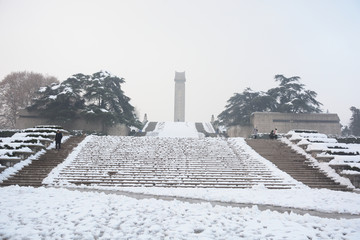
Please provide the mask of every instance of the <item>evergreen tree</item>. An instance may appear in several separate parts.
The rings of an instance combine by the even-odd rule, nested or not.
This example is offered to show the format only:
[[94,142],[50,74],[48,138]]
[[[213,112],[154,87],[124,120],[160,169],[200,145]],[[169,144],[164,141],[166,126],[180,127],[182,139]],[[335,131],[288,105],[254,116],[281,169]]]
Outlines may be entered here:
[[81,84],[76,84],[77,80],[72,77],[60,84],[53,84],[50,86],[40,88],[39,93],[40,97],[37,98],[32,105],[27,108],[31,111],[36,110],[40,113],[42,117],[47,118],[60,124],[63,124],[71,121],[75,119],[78,110],[84,108],[84,100],[80,97],[81,91]]
[[303,87],[305,86],[299,82],[300,77],[294,76],[296,77],[287,78],[282,75],[275,75],[275,81],[279,82],[279,86],[271,89],[266,92],[253,92],[250,88],[246,88],[242,93],[235,93],[228,101],[224,111],[218,115],[218,120],[220,124],[228,126],[239,125],[246,125],[250,123],[250,117],[253,112],[271,112],[294,113],[302,113],[321,112],[319,106],[322,104],[316,100],[317,93],[313,91],[307,90]]
[[246,125],[250,123],[250,117],[251,113],[258,111],[271,111],[274,106],[274,102],[272,98],[266,94],[262,92],[257,92],[253,91],[249,88],[247,88],[241,93],[235,93],[227,102],[226,108],[218,117],[220,124],[228,126],[238,125],[238,124],[242,125]]
[[275,75],[275,81],[279,82],[279,86],[275,88],[268,90],[268,94],[277,101],[275,111],[285,113],[311,113],[315,112],[317,113],[321,112],[319,106],[322,104],[316,100],[317,93],[313,91],[303,89],[305,85],[299,82],[300,77],[296,76],[287,78],[282,75]]
[[342,128],[341,131],[341,135],[343,136],[347,136],[351,135],[351,131],[349,127],[347,126],[346,126]]
[[351,131],[352,135],[359,136],[360,136],[360,109],[357,108],[353,106],[349,109],[352,111],[352,116],[350,120],[350,125],[349,127]]
[[85,88],[84,86],[85,92],[84,97],[88,103],[85,109],[82,113],[86,118],[93,119],[101,119],[106,124],[122,123],[128,126],[133,126],[140,127],[141,124],[134,113],[135,109],[130,103],[130,98],[124,95],[124,93],[121,88],[121,84],[125,82],[124,79],[110,74],[110,73],[102,71],[103,72],[94,73],[86,83]]
[[134,107],[129,103],[130,99],[124,93],[121,89],[121,84],[125,82],[124,79],[113,75],[105,71],[101,71],[91,75],[77,74],[72,76],[60,84],[46,87],[40,90],[40,96],[28,110],[36,110],[40,111],[41,115],[57,122],[64,123],[71,121],[75,118],[80,115],[86,119],[91,120],[100,120],[104,126],[110,126],[117,123],[123,123],[129,126],[133,126],[140,127],[141,123],[137,118],[134,112]]

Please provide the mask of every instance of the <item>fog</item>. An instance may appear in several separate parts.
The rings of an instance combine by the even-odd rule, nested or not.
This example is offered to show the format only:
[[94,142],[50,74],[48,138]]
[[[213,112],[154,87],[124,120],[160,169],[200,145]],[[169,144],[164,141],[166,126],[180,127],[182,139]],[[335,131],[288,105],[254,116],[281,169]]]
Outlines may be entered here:
[[32,71],[55,76],[61,81],[76,73],[91,74],[103,69],[125,79],[124,91],[138,111],[141,121],[146,112],[150,121],[173,121],[173,116],[175,71],[186,71],[186,121],[210,121],[212,113],[216,116],[223,111],[227,100],[236,92],[242,92],[247,86],[257,91],[265,91],[277,85],[273,78],[277,74],[282,74],[287,77],[300,76],[307,89],[316,91],[323,110],[339,114],[342,124],[348,124],[351,114],[349,107],[354,106],[359,108],[360,70],[359,65],[360,45],[360,1],[312,0],[291,1],[283,0],[264,1],[218,0],[176,0],[172,1],[158,0],[147,1],[133,0],[124,1],[66,0],[0,0],[0,80],[13,71]]

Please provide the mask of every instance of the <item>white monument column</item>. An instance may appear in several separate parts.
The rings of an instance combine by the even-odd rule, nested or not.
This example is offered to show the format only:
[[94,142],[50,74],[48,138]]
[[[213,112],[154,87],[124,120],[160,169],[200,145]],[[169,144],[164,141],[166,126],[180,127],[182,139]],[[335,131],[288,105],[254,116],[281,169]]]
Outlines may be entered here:
[[185,76],[185,72],[175,72],[175,90],[174,109],[174,122],[184,122],[185,120],[185,80],[186,82]]

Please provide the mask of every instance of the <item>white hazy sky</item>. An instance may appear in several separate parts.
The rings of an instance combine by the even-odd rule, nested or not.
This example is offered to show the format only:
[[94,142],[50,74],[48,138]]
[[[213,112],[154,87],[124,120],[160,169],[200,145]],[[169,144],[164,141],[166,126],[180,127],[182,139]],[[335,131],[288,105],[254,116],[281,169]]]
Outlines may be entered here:
[[247,86],[257,91],[265,91],[275,86],[274,75],[283,73],[286,77],[300,76],[307,89],[317,91],[319,101],[323,103],[323,110],[339,114],[342,124],[348,124],[351,114],[349,107],[354,106],[359,108],[360,80],[360,0],[303,0],[299,1],[277,0],[246,0],[117,0],[0,0],[0,80],[11,72],[28,70],[55,76],[62,81],[76,73],[91,74],[103,69],[125,79],[124,91],[138,111],[142,120],[145,112],[151,121],[173,121],[174,71],[186,71],[186,121],[210,121],[212,113],[216,116],[223,111],[227,100],[236,92],[242,92]]

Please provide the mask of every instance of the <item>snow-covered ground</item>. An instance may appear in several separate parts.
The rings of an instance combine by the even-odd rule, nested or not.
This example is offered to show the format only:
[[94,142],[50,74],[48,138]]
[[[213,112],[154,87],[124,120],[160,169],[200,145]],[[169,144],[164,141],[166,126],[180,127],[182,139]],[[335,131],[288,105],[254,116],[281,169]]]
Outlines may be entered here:
[[[349,192],[343,192],[302,188],[286,190],[270,190],[258,185],[253,188],[245,189],[161,188],[150,187],[114,188],[87,187],[86,191],[60,188],[38,188],[13,186],[0,188],[0,239],[360,239],[360,194]],[[119,190],[129,192],[197,199],[203,199],[204,203],[191,203],[178,200],[165,201],[153,198],[143,199],[123,196]],[[293,208],[293,212],[285,213],[269,210],[262,210],[264,205]],[[252,207],[223,206],[210,204],[214,201],[232,203],[244,203]],[[311,215],[313,211],[331,213],[326,217],[319,217]],[[82,151],[77,147],[68,158],[73,158]],[[301,215],[296,213],[296,209],[309,210],[309,214]],[[170,132],[162,134],[169,136],[177,132],[170,127]],[[111,190],[111,194],[95,191],[100,189],[105,190]],[[195,137],[194,133],[188,133],[191,137]],[[248,152],[253,158],[256,154]]]
[[189,203],[176,200],[172,201],[149,199],[136,199],[118,195],[90,192],[73,191],[62,189],[30,188],[13,186],[0,189],[0,239],[7,239],[360,239],[360,219],[337,219],[323,218],[307,215],[300,215],[292,213],[282,213],[268,210],[262,211],[255,205],[249,208],[213,206],[209,203]]

